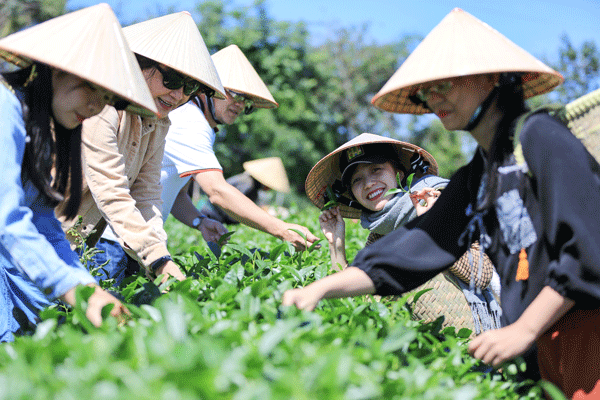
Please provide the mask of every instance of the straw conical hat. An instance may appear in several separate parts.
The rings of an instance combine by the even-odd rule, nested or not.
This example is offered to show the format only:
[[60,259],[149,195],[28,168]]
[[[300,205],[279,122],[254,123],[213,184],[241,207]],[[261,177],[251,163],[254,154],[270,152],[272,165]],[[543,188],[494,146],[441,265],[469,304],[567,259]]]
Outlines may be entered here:
[[291,192],[289,182],[282,160],[278,157],[269,157],[271,158],[266,158],[249,161],[243,163],[244,170],[260,183],[276,191],[287,193]]
[[[325,195],[327,188],[332,186],[337,181],[341,181],[342,175],[340,168],[340,156],[344,150],[361,145],[374,144],[389,144],[393,146],[398,155],[401,164],[408,170],[410,165],[410,160],[414,153],[420,153],[423,158],[431,165],[428,173],[437,175],[438,171],[438,166],[433,156],[423,149],[413,144],[377,135],[369,133],[364,133],[349,141],[321,159],[311,170],[307,176],[305,187],[306,193],[311,202],[320,209],[325,205]],[[345,205],[339,205],[341,216],[348,218],[359,218],[362,210]]]
[[486,24],[459,8],[455,8],[429,33],[371,101],[377,107],[384,110],[399,113],[422,114],[432,112],[423,106],[412,103],[408,98],[418,89],[418,85],[436,80],[478,74],[509,72],[522,72],[524,95],[527,98],[550,91],[565,80],[560,74],[537,59]]
[[148,20],[122,29],[132,51],[147,58],[154,60],[202,83],[215,90],[215,96],[225,99],[225,92],[208,50],[198,29],[189,12],[183,11]]
[[75,75],[107,90],[130,102],[127,110],[147,116],[155,116],[157,112],[156,107],[139,66],[124,37],[119,23],[110,6],[103,3],[60,16],[0,39],[0,57],[20,67],[27,67],[36,61]]
[[278,103],[276,102],[266,86],[246,57],[237,45],[231,45],[223,49],[212,55],[212,58],[220,77],[224,87],[231,90],[248,95],[255,102],[255,106],[261,108],[273,108],[278,107]]

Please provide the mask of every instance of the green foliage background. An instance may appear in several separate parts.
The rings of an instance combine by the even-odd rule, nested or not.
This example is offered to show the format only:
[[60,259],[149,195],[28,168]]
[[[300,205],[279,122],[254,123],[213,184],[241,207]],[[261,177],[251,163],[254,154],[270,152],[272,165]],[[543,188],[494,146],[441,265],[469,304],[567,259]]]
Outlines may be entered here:
[[[243,161],[270,156],[281,156],[294,188],[301,194],[304,190],[304,181],[311,167],[323,156],[348,140],[366,131],[420,144],[437,159],[441,176],[448,177],[471,157],[475,145],[470,136],[462,132],[447,132],[436,118],[399,116],[376,109],[369,102],[419,42],[422,35],[408,35],[393,43],[378,44],[369,39],[369,25],[350,26],[331,31],[327,37],[312,37],[305,23],[274,20],[264,2],[259,0],[250,6],[237,6],[230,0],[199,0],[192,14],[211,54],[231,44],[239,46],[267,85],[280,107],[273,110],[260,110],[248,116],[241,116],[232,126],[222,127],[214,147],[227,177],[241,172]],[[565,75],[566,82],[549,96],[534,98],[534,104],[558,100],[566,102],[599,87],[600,79],[599,52],[593,39],[575,45],[565,33],[555,59],[544,60]],[[69,4],[64,0],[6,0],[0,7],[0,36],[69,11]],[[158,8],[155,15],[144,16],[150,18],[169,13],[173,10]],[[124,26],[140,21],[121,21]]]

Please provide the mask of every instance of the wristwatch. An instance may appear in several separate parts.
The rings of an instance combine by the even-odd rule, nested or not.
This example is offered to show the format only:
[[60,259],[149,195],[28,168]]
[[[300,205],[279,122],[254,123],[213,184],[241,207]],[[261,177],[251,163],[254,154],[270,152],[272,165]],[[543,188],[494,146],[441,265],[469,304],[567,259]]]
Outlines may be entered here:
[[193,219],[192,223],[192,227],[196,229],[199,229],[199,227],[203,219],[207,217],[206,216],[202,214]]

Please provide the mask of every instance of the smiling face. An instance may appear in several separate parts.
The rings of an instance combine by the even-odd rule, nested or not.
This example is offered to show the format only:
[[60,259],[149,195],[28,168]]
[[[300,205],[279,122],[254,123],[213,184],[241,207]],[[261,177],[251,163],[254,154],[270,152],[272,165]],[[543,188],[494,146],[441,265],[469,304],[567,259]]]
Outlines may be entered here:
[[54,68],[52,71],[52,85],[53,95],[51,108],[55,121],[67,129],[73,129],[80,125],[84,119],[91,117],[99,113],[108,102],[108,98],[88,82],[78,77]]
[[388,190],[398,187],[396,176],[398,171],[400,174],[400,179],[403,180],[403,173],[396,170],[390,161],[382,164],[358,164],[350,180],[350,185],[351,191],[357,201],[366,208],[372,211],[380,211],[394,195],[385,196]]
[[[159,118],[163,118],[167,116],[168,113],[189,100],[189,96],[184,95],[183,91],[183,87],[176,89],[169,89],[164,86],[163,81],[163,76],[159,70],[155,67],[151,67],[142,70],[142,71],[158,110],[158,114]],[[168,67],[161,65],[161,68],[168,70]]]
[[[424,99],[429,107],[440,119],[446,129],[450,131],[464,129],[467,125],[470,119],[476,110],[491,92],[494,87],[497,78],[493,75],[472,75],[463,77],[431,82],[422,86],[422,92],[426,93],[426,98]],[[446,84],[448,81],[451,85]]]
[[226,90],[227,98],[223,100],[215,98],[213,98],[214,104],[215,116],[224,124],[229,125],[233,123],[244,109],[244,101],[235,101],[230,94],[228,90]]

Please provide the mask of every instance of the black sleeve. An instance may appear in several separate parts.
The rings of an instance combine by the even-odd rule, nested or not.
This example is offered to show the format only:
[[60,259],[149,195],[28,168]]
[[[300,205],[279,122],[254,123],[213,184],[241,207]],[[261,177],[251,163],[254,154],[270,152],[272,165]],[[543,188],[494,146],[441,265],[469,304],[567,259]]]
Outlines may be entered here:
[[587,151],[581,142],[563,125],[546,114],[538,114],[529,118],[523,128],[520,138],[525,159],[533,176],[543,220],[543,235],[550,253],[550,262],[548,268],[547,284],[561,294],[577,302],[593,303],[597,306],[600,299],[600,169],[598,164]]
[[452,265],[467,250],[467,242],[460,246],[457,241],[467,225],[468,219],[465,213],[469,200],[467,189],[473,162],[464,167],[455,174],[433,207],[426,213],[387,235],[358,253],[351,265],[359,268],[366,272],[376,286],[376,293],[381,295],[402,294],[419,286]]

